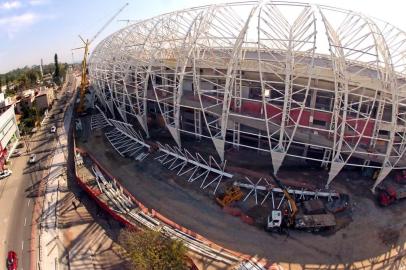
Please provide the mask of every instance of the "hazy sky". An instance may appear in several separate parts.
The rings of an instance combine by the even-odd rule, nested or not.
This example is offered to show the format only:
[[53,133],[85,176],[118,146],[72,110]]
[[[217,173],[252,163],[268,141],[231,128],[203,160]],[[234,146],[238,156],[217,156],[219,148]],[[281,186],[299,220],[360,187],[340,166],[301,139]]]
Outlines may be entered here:
[[[120,28],[126,26],[126,22],[116,21],[122,19],[130,19],[134,20],[147,18],[171,11],[184,8],[212,3],[222,3],[228,1],[207,0],[94,0],[0,0],[0,73],[4,73],[14,68],[21,67],[28,65],[39,64],[41,57],[47,63],[52,62],[54,53],[58,53],[61,62],[72,62],[71,48],[82,46],[77,34],[91,38],[118,9],[127,2],[130,4],[104,31],[93,43],[93,47],[104,37]],[[361,12],[387,21],[406,31],[406,0],[400,0],[314,0],[304,1],[334,6]],[[78,61],[82,58],[82,51],[75,51],[73,60]]]

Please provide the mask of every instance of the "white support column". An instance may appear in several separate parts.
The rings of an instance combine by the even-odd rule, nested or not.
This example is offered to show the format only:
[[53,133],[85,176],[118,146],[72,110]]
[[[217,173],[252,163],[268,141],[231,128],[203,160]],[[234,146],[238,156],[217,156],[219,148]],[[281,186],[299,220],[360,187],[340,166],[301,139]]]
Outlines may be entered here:
[[224,90],[224,95],[222,107],[220,126],[220,134],[217,134],[213,140],[216,149],[223,163],[224,160],[224,154],[225,140],[231,100],[232,95],[231,94],[233,85],[236,83],[236,77],[235,73],[237,65],[244,59],[239,59],[244,41],[247,33],[249,24],[257,9],[259,5],[255,5],[251,10],[249,15],[234,44],[230,60],[227,67],[226,80]]
[[200,110],[196,109],[194,109],[194,126],[195,134],[196,139],[201,140],[202,130],[202,123],[201,114]]

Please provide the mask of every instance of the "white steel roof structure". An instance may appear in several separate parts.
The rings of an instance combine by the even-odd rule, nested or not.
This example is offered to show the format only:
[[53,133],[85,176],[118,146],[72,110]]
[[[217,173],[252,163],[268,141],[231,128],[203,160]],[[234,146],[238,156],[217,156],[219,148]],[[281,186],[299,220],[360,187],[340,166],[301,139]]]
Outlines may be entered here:
[[[111,35],[98,44],[91,56],[89,69],[92,84],[100,101],[113,115],[116,111],[125,123],[130,116],[137,119],[146,136],[150,136],[147,121],[148,105],[157,106],[168,130],[180,148],[182,133],[210,139],[222,160],[224,160],[226,144],[235,148],[245,147],[271,153],[273,169],[276,173],[287,156],[321,161],[330,168],[327,187],[344,166],[364,166],[379,169],[379,174],[372,190],[394,169],[406,168],[405,154],[406,74],[406,33],[392,25],[353,11],[303,3],[276,1],[248,1],[192,8],[168,13],[132,24]],[[319,157],[307,155],[309,148],[324,153]],[[255,138],[257,143],[246,143],[243,138]],[[189,117],[185,109],[193,112]]]

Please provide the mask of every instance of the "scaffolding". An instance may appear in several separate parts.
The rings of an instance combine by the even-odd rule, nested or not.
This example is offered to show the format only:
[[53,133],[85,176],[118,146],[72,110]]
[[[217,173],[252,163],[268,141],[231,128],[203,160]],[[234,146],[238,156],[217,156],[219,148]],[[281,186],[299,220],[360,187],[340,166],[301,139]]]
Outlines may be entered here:
[[356,12],[320,5],[279,1],[248,1],[235,3],[203,6],[168,13],[131,24],[106,38],[96,47],[90,59],[89,73],[98,99],[114,118],[119,117],[125,124],[134,116],[149,138],[148,114],[154,111],[155,116],[161,117],[176,146],[182,147],[182,135],[193,137],[200,141],[204,138],[209,139],[223,163],[228,149],[244,150],[249,149],[270,155],[274,174],[283,165],[287,157],[318,162],[329,170],[326,189],[345,166],[367,167],[380,171],[372,190],[394,169],[406,169],[406,60],[406,33],[392,25]]

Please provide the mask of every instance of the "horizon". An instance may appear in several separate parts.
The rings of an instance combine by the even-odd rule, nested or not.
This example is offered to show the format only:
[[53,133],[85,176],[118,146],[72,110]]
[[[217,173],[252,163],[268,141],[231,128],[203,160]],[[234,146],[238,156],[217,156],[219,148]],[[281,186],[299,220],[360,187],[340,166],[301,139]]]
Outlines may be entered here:
[[[42,58],[45,64],[53,63],[54,54],[57,53],[60,62],[73,63],[80,63],[83,56],[83,50],[72,51],[73,48],[81,47],[82,43],[79,38],[79,34],[85,38],[92,38],[110,18],[128,1],[129,6],[112,21],[93,42],[90,47],[90,53],[101,40],[116,31],[128,25],[124,20],[136,20],[145,19],[169,12],[191,7],[217,3],[234,2],[232,1],[206,0],[189,1],[185,0],[150,0],[147,4],[139,0],[98,1],[92,0],[84,2],[77,0],[67,2],[52,0],[9,0],[0,2],[0,37],[2,41],[0,45],[0,74],[4,74],[15,69],[39,65]],[[365,0],[354,1],[348,0],[339,1],[327,0],[305,1],[306,2],[351,10],[386,21],[401,29],[406,31],[406,22],[403,18],[403,8],[406,4],[396,0],[388,0],[384,6],[376,0],[369,1]]]

